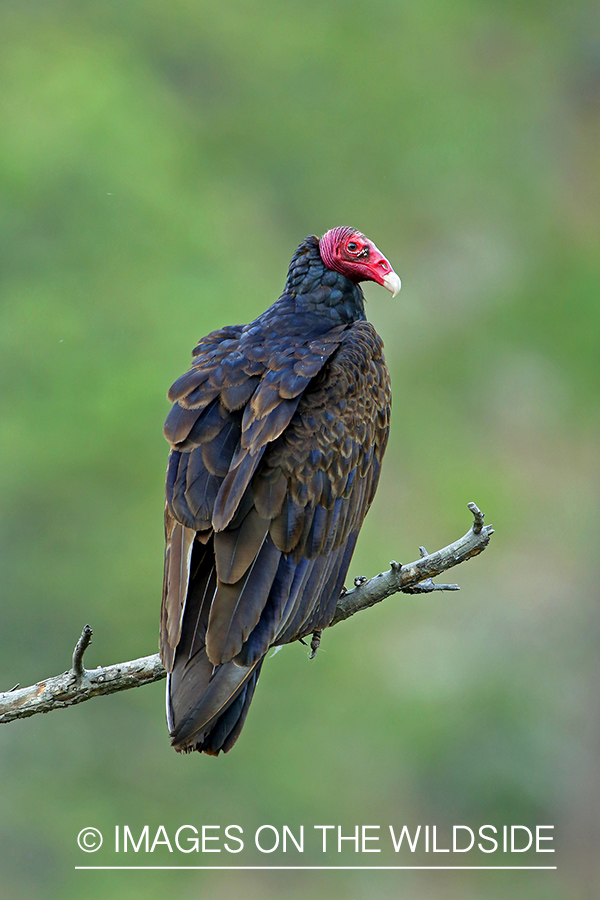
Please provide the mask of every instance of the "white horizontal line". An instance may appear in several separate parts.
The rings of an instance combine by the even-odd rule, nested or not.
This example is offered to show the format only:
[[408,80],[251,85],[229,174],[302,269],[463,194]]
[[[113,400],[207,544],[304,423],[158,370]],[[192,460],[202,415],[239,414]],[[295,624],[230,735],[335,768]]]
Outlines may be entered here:
[[283,871],[287,870],[302,871],[347,870],[357,871],[398,870],[556,870],[558,866],[425,866],[408,865],[404,866],[75,866],[75,870],[181,870],[242,871],[258,870],[263,871]]

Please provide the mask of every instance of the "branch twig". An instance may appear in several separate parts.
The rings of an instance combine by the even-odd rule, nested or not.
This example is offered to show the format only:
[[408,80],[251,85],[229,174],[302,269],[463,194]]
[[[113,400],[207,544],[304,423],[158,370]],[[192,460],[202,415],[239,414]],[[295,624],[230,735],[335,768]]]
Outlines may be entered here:
[[74,650],[72,661],[72,672],[78,682],[82,680],[85,674],[85,670],[83,666],[83,656],[87,648],[91,642],[93,631],[91,627],[86,624],[78,641]]
[[[163,679],[166,675],[158,654],[110,666],[87,670],[83,666],[83,656],[91,640],[93,630],[86,624],[73,653],[72,667],[69,671],[25,688],[16,687],[0,694],[0,724],[74,705],[103,694],[108,694],[140,686]],[[473,526],[462,538],[434,553],[428,555],[424,547],[420,547],[420,559],[405,565],[392,561],[390,570],[369,579],[357,578],[353,589],[342,594],[330,627],[398,592],[413,593],[426,593],[436,590],[459,590],[456,584],[442,585],[433,583],[432,578],[482,552],[487,545],[494,530],[490,525],[485,526],[483,514],[474,503],[468,503],[474,518]],[[316,653],[320,636],[315,637],[311,646],[312,656]]]

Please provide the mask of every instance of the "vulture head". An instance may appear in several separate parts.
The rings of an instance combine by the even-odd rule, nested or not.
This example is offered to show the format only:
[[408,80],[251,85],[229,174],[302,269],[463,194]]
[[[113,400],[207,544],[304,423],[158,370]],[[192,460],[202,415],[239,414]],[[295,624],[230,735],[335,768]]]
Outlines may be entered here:
[[394,298],[401,288],[401,281],[386,258],[373,243],[362,233],[350,227],[342,226],[331,229],[324,234],[319,243],[320,254],[327,267],[344,275],[355,283],[368,280],[375,281],[391,292]]

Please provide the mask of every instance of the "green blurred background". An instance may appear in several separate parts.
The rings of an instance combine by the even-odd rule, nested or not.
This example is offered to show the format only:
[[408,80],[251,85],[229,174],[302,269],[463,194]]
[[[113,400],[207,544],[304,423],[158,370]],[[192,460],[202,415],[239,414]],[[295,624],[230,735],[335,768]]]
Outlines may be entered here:
[[[475,500],[498,530],[485,554],[452,574],[462,593],[393,598],[327,633],[315,662],[295,643],[266,664],[244,733],[232,754],[218,759],[176,756],[168,745],[161,683],[0,728],[0,896],[30,899],[208,897],[444,900],[527,897],[550,900],[597,897],[600,798],[597,642],[598,441],[600,17],[596,3],[429,0],[199,2],[23,0],[0,10],[1,370],[2,610],[0,688],[63,672],[84,622],[95,628],[87,666],[105,665],[155,652],[162,573],[165,390],[187,367],[196,338],[225,324],[251,320],[279,296],[290,257],[302,237],[346,222],[362,229],[385,252],[404,281],[398,299],[369,284],[369,315],[384,339],[394,385],[393,428],[379,493],[361,536],[350,574],[367,575],[455,540],[471,525],[466,503]],[[352,853],[193,858],[118,859],[107,850],[88,858],[75,845],[80,828],[150,827],[238,823],[248,834],[259,825],[370,824],[553,824],[557,854],[493,858],[496,864],[557,864],[558,872],[75,873],[74,865],[111,863],[258,864],[366,862]],[[380,855],[366,864],[448,863],[448,858]]]

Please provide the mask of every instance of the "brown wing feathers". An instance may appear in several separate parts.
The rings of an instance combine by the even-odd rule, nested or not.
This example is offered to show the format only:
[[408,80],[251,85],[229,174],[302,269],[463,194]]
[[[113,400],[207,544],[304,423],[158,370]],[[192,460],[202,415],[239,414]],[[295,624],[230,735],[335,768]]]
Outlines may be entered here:
[[282,350],[259,340],[248,345],[241,326],[208,335],[197,349],[194,367],[173,385],[169,397],[175,402],[164,428],[172,447],[167,476],[166,567],[160,650],[170,675],[168,710],[174,745],[179,749],[200,749],[213,754],[230,748],[240,732],[267,648],[322,626],[331,618],[361,524],[375,491],[379,467],[370,464],[384,452],[389,418],[389,387],[379,339],[369,324],[360,321],[349,327],[335,326],[315,340],[299,337]]

